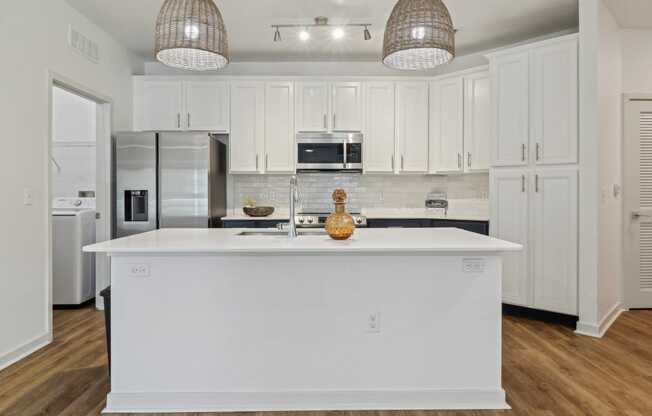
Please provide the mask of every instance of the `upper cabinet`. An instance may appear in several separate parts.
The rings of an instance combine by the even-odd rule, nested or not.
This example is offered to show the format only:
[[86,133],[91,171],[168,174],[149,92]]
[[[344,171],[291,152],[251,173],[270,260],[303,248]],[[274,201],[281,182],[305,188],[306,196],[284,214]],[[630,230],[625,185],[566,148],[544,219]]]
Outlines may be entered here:
[[296,131],[301,132],[327,132],[331,131],[344,132],[355,132],[362,131],[362,87],[360,82],[334,82],[311,81],[296,83]]
[[291,173],[295,171],[295,162],[294,99],[294,83],[282,81],[266,83],[265,92],[265,171],[269,173]]
[[134,83],[134,131],[206,131],[220,133],[229,133],[229,92],[227,82],[208,77],[183,78],[173,77],[136,77]]
[[365,173],[393,173],[395,168],[396,121],[395,106],[395,82],[369,82],[365,84],[365,132],[363,156]]
[[491,160],[491,141],[492,137],[491,132],[491,81],[488,71],[484,71],[469,75],[464,77],[464,131],[465,171],[469,172],[486,171],[490,168]]
[[396,169],[400,172],[409,173],[428,173],[428,143],[429,137],[428,82],[411,82],[405,81],[396,83],[396,113],[397,127],[398,157]]
[[490,64],[493,94],[492,99],[494,129],[493,166],[553,165],[578,163],[578,44],[576,34],[490,55]]

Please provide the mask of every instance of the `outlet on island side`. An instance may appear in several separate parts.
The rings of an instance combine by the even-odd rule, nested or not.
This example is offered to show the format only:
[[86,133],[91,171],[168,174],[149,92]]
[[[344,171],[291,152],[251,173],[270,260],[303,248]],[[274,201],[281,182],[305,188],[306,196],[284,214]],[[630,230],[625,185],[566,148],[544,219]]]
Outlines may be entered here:
[[479,258],[464,258],[462,262],[462,268],[464,273],[480,273],[484,272],[485,266],[485,259]]
[[378,312],[374,312],[367,315],[366,332],[368,333],[380,333],[381,328],[380,313]]
[[150,275],[150,265],[148,264],[133,264],[129,265],[129,275],[133,277],[149,277]]

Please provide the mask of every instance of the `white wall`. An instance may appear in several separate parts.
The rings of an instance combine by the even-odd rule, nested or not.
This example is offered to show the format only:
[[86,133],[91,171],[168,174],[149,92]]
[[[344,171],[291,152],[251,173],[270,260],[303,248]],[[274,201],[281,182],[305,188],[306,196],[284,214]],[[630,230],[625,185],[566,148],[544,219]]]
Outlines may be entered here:
[[599,176],[600,186],[599,229],[600,234],[599,247],[598,282],[598,318],[601,323],[607,320],[612,311],[620,306],[622,299],[623,268],[622,251],[622,199],[620,194],[615,194],[614,187],[621,187],[622,183],[622,49],[620,28],[610,10],[601,2],[599,13],[599,37],[600,51],[598,61],[598,98],[599,120]]
[[652,30],[636,30],[626,29],[621,31],[621,35],[623,48],[622,54],[623,58],[623,89],[625,93],[652,93]]
[[[48,240],[49,221],[48,204],[48,148],[50,116],[49,111],[49,71],[53,71],[90,89],[111,98],[114,104],[113,129],[129,129],[131,124],[132,110],[131,74],[143,72],[142,63],[105,33],[61,0],[3,1],[3,11],[0,17],[0,49],[3,55],[3,63],[0,67],[1,90],[0,99],[3,150],[0,154],[0,189],[4,200],[0,207],[0,331],[0,369],[47,342],[50,334]],[[67,30],[70,23],[87,36],[99,43],[101,56],[100,64],[91,63],[67,47]],[[26,188],[33,192],[33,206],[23,206],[23,193]]]
[[55,86],[53,96],[53,140],[52,155],[55,162],[51,165],[52,179],[52,197],[78,197],[78,191],[96,191],[96,164],[97,104],[93,101]]

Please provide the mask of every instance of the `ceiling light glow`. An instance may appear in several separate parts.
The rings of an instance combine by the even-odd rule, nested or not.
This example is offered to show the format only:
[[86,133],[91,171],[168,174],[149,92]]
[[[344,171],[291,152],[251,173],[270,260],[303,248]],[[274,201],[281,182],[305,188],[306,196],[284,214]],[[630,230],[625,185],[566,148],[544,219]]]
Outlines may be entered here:
[[299,39],[304,42],[308,41],[310,38],[310,33],[305,29],[304,29],[299,32]]
[[338,40],[343,38],[345,34],[344,30],[340,27],[336,27],[332,32],[332,35],[333,39]]

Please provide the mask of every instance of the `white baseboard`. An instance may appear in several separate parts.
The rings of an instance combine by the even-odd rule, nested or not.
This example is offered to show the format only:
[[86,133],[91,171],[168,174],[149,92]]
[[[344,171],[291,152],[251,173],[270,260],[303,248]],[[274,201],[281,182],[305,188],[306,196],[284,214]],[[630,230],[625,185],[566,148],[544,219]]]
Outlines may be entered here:
[[506,402],[504,390],[479,390],[444,390],[336,391],[239,392],[217,392],[195,393],[182,392],[150,393],[110,393],[107,398],[107,406],[102,413],[166,413],[189,412],[243,412],[266,411],[292,411],[361,410],[493,410],[511,409]]
[[583,321],[578,321],[575,334],[599,338],[603,337],[611,326],[625,309],[623,309],[620,302],[613,306],[611,310],[603,317],[599,324],[582,322]]
[[31,354],[44,347],[52,342],[52,336],[49,332],[39,336],[8,353],[3,354],[0,358],[0,370],[2,370]]

